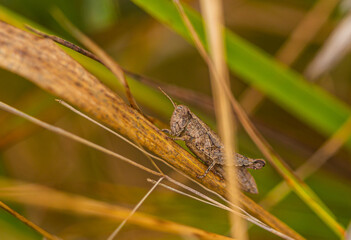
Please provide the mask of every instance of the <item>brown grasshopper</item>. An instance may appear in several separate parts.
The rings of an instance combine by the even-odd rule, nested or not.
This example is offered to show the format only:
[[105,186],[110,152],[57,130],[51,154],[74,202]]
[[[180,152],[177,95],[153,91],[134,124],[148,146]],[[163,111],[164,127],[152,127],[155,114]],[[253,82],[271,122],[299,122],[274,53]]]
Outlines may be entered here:
[[[169,99],[172,103],[175,109],[174,110],[170,122],[170,129],[163,129],[162,131],[170,135],[175,140],[180,140],[184,141],[187,147],[208,166],[207,170],[203,174],[197,177],[201,178],[205,177],[209,171],[217,165],[214,172],[223,178],[223,170],[222,165],[224,165],[224,147],[217,134],[213,131],[201,120],[193,113],[191,112],[189,108],[183,105],[176,105],[173,101],[165,92],[160,89]],[[254,179],[247,170],[247,168],[256,169],[260,169],[265,165],[265,161],[261,159],[252,159],[244,156],[236,152],[234,158],[237,169],[237,175],[238,181],[242,189],[251,193],[258,193],[257,187]]]

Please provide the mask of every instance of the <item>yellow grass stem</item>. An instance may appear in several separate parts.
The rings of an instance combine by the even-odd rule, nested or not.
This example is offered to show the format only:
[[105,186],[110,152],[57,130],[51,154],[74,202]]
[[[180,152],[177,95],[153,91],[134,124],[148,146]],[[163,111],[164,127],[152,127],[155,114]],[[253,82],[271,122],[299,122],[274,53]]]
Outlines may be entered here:
[[[233,205],[239,206],[239,187],[236,178],[236,169],[234,166],[234,160],[233,158],[236,144],[234,140],[235,136],[235,122],[228,98],[223,93],[223,87],[218,83],[221,82],[228,86],[229,84],[229,75],[225,60],[224,34],[222,1],[204,0],[200,0],[202,12],[204,17],[205,27],[209,44],[209,50],[211,59],[213,63],[213,68],[209,67],[210,70],[211,82],[216,117],[220,136],[223,142],[225,149],[225,169],[227,184],[228,198]],[[241,239],[247,239],[245,223],[241,217],[230,212],[231,228],[231,234],[234,238]]]

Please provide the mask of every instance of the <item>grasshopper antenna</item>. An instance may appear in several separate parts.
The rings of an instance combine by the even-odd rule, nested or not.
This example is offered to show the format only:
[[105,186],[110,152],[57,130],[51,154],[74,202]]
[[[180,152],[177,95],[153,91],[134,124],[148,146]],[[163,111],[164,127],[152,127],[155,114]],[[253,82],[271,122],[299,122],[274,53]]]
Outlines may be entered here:
[[161,92],[169,99],[174,107],[175,108],[177,107],[177,103],[176,105],[174,102],[168,94],[161,89],[161,87],[158,87]]

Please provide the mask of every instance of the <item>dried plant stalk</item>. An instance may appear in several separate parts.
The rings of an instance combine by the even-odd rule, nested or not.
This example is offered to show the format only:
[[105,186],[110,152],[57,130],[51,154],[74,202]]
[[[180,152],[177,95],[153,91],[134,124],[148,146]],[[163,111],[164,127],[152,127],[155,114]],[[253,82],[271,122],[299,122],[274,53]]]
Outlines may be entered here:
[[[235,119],[230,104],[229,99],[223,92],[223,88],[219,82],[221,81],[228,86],[230,85],[229,74],[225,61],[224,30],[223,22],[224,22],[222,1],[202,0],[200,2],[201,10],[204,20],[207,38],[209,43],[209,53],[212,61],[209,65],[213,63],[213,67],[209,66],[210,71],[211,87],[213,94],[213,99],[216,109],[215,113],[220,136],[223,141],[224,147],[225,164],[224,169],[226,174],[227,182],[228,198],[232,204],[240,207],[239,196],[239,185],[236,179],[238,175],[239,170],[235,168],[232,155],[235,151],[236,139]],[[239,216],[233,213],[229,213],[229,217],[231,222],[231,236],[240,240],[244,240],[248,239],[246,228],[246,222]]]
[[[163,133],[138,112],[130,107],[118,96],[99,81],[63,51],[51,40],[38,37],[0,21],[0,66],[26,78],[47,91],[63,99],[116,130],[167,161],[171,166],[207,187],[221,195],[226,196],[225,182],[211,172],[203,180],[196,177],[206,171],[206,166],[200,162]],[[240,202],[254,215],[258,217],[275,229],[296,239],[303,239],[302,237],[268,212],[263,209],[244,194],[240,194]]]

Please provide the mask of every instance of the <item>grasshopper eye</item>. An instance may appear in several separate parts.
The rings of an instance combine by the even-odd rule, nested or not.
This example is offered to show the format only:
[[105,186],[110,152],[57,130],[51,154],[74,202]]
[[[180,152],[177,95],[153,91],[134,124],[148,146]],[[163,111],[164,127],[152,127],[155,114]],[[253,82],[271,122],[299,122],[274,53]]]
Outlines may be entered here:
[[256,170],[260,169],[265,166],[266,163],[265,162],[263,159],[255,159],[255,161],[249,166],[247,167],[255,170]]
[[188,120],[190,116],[189,111],[189,109],[187,107],[180,105],[175,109],[175,112],[174,112],[177,117],[182,119],[184,120]]

